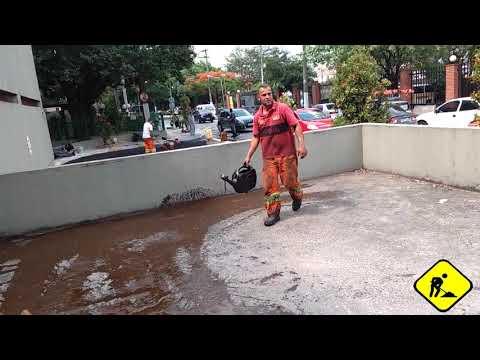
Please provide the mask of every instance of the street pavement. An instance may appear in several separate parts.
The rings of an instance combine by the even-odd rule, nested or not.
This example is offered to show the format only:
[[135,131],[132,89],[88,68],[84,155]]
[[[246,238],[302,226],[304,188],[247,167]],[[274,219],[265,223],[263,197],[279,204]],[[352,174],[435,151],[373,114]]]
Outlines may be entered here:
[[[204,133],[203,132],[204,129],[210,128],[212,129],[213,137],[219,141],[220,137],[219,131],[217,125],[217,120],[216,120],[212,123],[208,123],[196,124],[196,132]],[[238,136],[236,140],[247,140],[252,138],[252,128],[247,128],[246,130],[238,132]],[[232,141],[232,134],[230,129],[227,129],[228,139]]]

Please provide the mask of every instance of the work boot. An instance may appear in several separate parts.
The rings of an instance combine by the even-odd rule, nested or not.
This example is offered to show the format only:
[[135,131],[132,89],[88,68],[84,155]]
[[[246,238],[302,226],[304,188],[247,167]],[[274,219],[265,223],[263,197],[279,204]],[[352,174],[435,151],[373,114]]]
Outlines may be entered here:
[[266,226],[271,226],[273,225],[280,220],[280,216],[279,213],[275,213],[277,214],[267,215],[269,216],[265,219],[264,224]]
[[298,211],[300,208],[302,203],[302,199],[296,200],[298,199],[294,199],[292,203],[292,210],[294,211]]

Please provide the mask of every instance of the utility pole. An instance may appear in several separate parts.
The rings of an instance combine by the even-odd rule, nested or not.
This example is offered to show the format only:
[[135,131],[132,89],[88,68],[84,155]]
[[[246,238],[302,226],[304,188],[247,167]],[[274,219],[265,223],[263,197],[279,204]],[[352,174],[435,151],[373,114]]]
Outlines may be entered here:
[[[205,63],[208,71],[210,70],[210,67],[208,61],[208,51],[209,50],[205,49],[198,52],[202,52],[206,55],[200,57],[205,59]],[[210,104],[213,104],[211,92],[210,85],[210,75],[208,75],[208,81],[207,79],[209,95]]]
[[210,68],[208,61],[208,51],[209,50],[205,49],[198,52],[202,52],[206,55],[200,57],[205,59],[206,67],[207,65],[207,70],[211,69]]
[[261,82],[263,85],[264,81],[263,64],[263,47],[264,46],[260,45],[260,59],[261,75]]
[[307,70],[306,51],[306,46],[302,44],[303,50],[303,86],[304,108],[308,108],[309,106],[308,86],[307,81]]
[[220,78],[221,83],[222,95],[222,102],[224,109],[225,107],[225,98],[224,87],[222,79],[224,78],[224,74],[222,74]]

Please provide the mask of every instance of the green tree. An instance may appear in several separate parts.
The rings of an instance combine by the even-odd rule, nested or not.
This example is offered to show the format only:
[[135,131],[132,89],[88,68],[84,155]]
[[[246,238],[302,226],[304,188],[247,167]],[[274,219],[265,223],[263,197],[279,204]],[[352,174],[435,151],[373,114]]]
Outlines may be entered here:
[[173,76],[181,77],[181,70],[193,62],[194,54],[191,46],[185,45],[176,46],[172,45],[39,45],[33,47],[35,61],[40,88],[45,97],[61,98],[66,97],[72,117],[76,137],[86,137],[94,134],[95,130],[94,113],[91,107],[108,86],[114,86],[118,85],[122,76],[126,79],[126,83],[134,86],[142,91],[149,82],[162,82]]
[[109,121],[112,126],[112,133],[118,133],[123,130],[122,115],[119,111],[115,100],[114,89],[110,87],[107,87],[100,97],[100,100],[105,106],[104,114],[106,119]]
[[193,104],[207,103],[210,101],[209,96],[208,87],[210,84],[210,89],[212,92],[212,98],[216,104],[214,93],[215,94],[214,90],[216,86],[220,84],[219,79],[211,78],[209,84],[208,79],[200,79],[199,75],[210,71],[217,72],[222,70],[219,68],[213,67],[204,63],[195,63],[190,67],[183,70],[182,75],[185,80],[183,90],[183,92],[191,98]]
[[[393,88],[398,87],[401,66],[409,64],[414,67],[421,68],[426,68],[441,63],[446,63],[452,47],[439,45],[318,45],[316,46],[308,46],[307,51],[308,57],[311,62],[315,64],[325,64],[332,68],[345,61],[352,53],[356,49],[364,49],[373,57],[382,70],[382,76],[389,80]],[[468,52],[466,48],[462,48],[457,51],[463,55]]]
[[[478,89],[480,89],[480,49],[476,49],[473,54],[472,57],[472,74],[471,79],[472,83],[476,85]],[[473,92],[471,96],[478,102],[480,102],[480,90],[479,90]],[[477,125],[480,125],[480,117],[477,113],[474,120],[477,121]]]
[[357,48],[352,53],[345,61],[337,66],[337,75],[333,82],[332,93],[332,99],[342,111],[342,117],[336,119],[336,125],[354,124],[368,122],[386,122],[387,118],[387,106],[383,99],[383,92],[388,84],[388,80],[381,80],[381,70],[373,57],[365,49]]
[[[261,51],[263,51],[264,77],[264,82],[269,83],[274,91],[279,90],[283,91],[295,87],[301,87],[303,80],[303,66],[302,59],[298,56],[290,56],[287,51],[274,47],[263,47],[263,50],[259,46],[245,49],[237,48],[227,57],[227,70],[240,74],[243,80],[247,83],[251,84],[250,89],[260,84],[261,78],[260,66]],[[311,66],[307,67],[307,76],[310,81],[315,75]]]
[[[473,58],[472,67],[472,73],[470,81],[478,87],[480,88],[480,49],[476,50],[472,58]],[[472,93],[472,97],[479,102],[480,102],[480,90]]]
[[225,94],[225,96],[229,90],[232,94],[239,90],[244,89],[244,84],[241,79],[237,77],[237,74],[223,71],[217,68],[207,67],[213,70],[210,71],[200,71],[204,69],[204,67],[196,67],[187,77],[183,89],[185,94],[192,98],[194,104],[209,102],[208,88],[210,88],[212,95],[212,100],[218,107],[219,103],[223,106],[222,95],[222,87]]
[[226,59],[227,64],[226,66],[228,71],[234,72],[240,74],[242,78],[248,83],[253,84],[259,81],[261,77],[260,66],[261,50],[260,45],[252,48],[242,48],[238,47],[234,49],[230,55]]

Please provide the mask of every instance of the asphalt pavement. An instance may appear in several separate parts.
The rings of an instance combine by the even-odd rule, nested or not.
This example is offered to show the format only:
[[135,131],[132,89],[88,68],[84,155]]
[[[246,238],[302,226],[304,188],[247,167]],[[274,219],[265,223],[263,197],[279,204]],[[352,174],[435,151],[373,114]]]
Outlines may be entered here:
[[[217,120],[216,120],[212,123],[208,123],[196,124],[196,132],[204,133],[203,132],[203,130],[207,128],[211,128],[212,130],[213,135],[214,139],[220,140],[220,134],[217,125]],[[236,140],[244,140],[251,139],[252,137],[252,128],[247,128],[246,130],[237,132],[238,136]],[[228,139],[232,141],[232,134],[230,129],[227,129]]]

